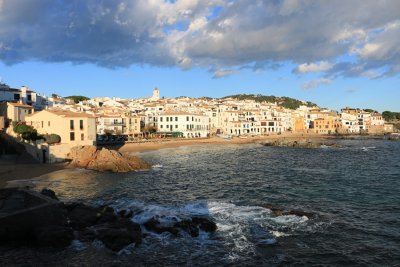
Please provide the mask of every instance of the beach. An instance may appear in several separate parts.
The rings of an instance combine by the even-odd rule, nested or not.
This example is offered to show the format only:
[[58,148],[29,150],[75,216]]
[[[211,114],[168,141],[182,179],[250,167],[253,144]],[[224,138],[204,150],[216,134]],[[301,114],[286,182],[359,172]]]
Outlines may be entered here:
[[3,156],[0,160],[0,188],[4,188],[7,184],[7,182],[14,180],[21,180],[34,178],[42,175],[60,170],[66,167],[65,163],[50,164],[46,164],[38,163],[34,161],[28,157],[24,156],[18,156],[12,155],[10,156]]
[[307,133],[302,134],[294,133],[286,133],[277,135],[251,136],[243,139],[238,137],[234,137],[230,140],[226,140],[222,138],[218,137],[205,138],[201,139],[160,139],[156,141],[151,140],[145,141],[138,143],[129,143],[125,144],[118,149],[118,151],[123,152],[136,152],[138,153],[148,151],[161,149],[168,148],[173,148],[182,146],[199,145],[214,145],[237,144],[242,144],[257,143],[268,140],[289,139],[303,139],[318,140],[330,138],[334,136],[320,135],[321,134]]

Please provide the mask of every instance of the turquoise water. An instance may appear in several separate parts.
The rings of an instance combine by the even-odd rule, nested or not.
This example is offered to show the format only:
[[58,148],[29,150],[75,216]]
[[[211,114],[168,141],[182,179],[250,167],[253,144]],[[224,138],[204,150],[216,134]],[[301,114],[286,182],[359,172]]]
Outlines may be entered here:
[[[118,209],[130,208],[135,212],[134,221],[141,223],[155,215],[166,221],[198,214],[211,216],[217,223],[218,229],[214,234],[201,233],[198,238],[192,238],[183,234],[175,237],[166,233],[159,235],[148,233],[139,247],[129,247],[117,255],[105,250],[100,244],[77,244],[60,253],[26,253],[28,260],[39,264],[54,261],[72,266],[91,265],[176,265],[283,266],[287,265],[310,266],[399,266],[400,259],[400,142],[377,140],[341,140],[342,148],[301,149],[270,147],[255,145],[194,146],[143,153],[141,156],[156,165],[151,171],[122,174],[99,173],[81,170],[65,170],[41,177],[31,184],[38,189],[45,187],[52,188],[64,201],[85,200],[95,205],[108,204]],[[286,209],[294,209],[312,213],[308,216],[296,215],[275,216],[270,210],[271,206]],[[18,252],[8,251],[7,258]]]

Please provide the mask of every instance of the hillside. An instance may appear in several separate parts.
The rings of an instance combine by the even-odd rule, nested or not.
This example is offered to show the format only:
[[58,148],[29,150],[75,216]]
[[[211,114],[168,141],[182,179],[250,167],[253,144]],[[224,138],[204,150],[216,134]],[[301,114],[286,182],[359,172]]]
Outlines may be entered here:
[[286,97],[266,96],[258,94],[259,95],[249,94],[239,94],[235,95],[232,95],[223,97],[222,99],[230,98],[234,98],[240,100],[254,100],[257,102],[267,102],[274,103],[276,102],[279,106],[290,109],[296,109],[302,105],[305,105],[309,107],[314,107],[318,106],[316,104],[309,101],[306,102],[295,99],[294,98]]

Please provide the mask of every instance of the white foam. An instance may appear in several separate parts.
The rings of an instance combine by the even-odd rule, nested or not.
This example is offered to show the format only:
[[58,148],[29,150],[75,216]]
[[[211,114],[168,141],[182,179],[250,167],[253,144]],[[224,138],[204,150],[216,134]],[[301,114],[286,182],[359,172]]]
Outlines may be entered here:
[[73,240],[70,246],[70,248],[71,248],[76,251],[82,251],[88,248],[87,247],[85,244],[78,240]]

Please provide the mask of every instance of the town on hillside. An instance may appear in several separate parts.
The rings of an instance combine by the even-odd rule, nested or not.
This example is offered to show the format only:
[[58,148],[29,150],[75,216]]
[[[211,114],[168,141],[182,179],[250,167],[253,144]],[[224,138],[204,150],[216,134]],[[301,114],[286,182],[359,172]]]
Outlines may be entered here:
[[187,97],[169,98],[160,97],[160,90],[155,88],[151,97],[139,99],[127,99],[103,97],[90,99],[83,97],[70,97],[64,98],[54,94],[49,97],[40,94],[23,85],[20,89],[11,88],[4,84],[0,84],[0,130],[6,131],[9,135],[37,142],[37,148],[47,144],[59,144],[52,147],[52,154],[46,160],[53,161],[64,158],[72,146],[125,142],[134,142],[156,138],[207,138],[213,136],[225,136],[246,138],[248,136],[275,135],[287,132],[298,133],[333,134],[380,134],[394,132],[393,124],[387,123],[382,115],[376,111],[350,108],[344,108],[339,112],[323,108],[304,102],[292,109],[283,106],[278,102],[256,101],[256,99],[242,99],[235,97],[228,97],[219,99],[209,98],[191,98]]

